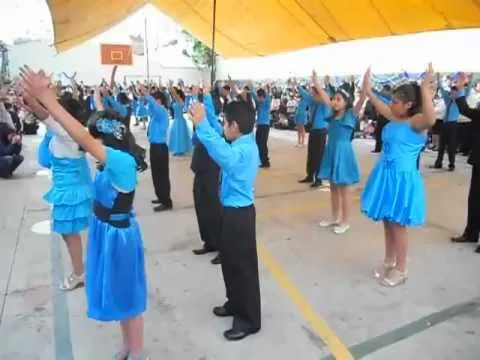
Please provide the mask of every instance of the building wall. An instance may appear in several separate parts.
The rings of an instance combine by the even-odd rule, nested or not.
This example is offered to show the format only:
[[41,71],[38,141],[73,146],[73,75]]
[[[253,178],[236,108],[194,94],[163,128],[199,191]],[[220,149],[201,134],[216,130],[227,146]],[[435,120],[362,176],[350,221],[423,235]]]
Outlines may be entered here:
[[[47,41],[32,41],[21,45],[12,45],[9,52],[11,77],[15,77],[22,65],[27,64],[35,69],[43,69],[49,73],[53,73],[56,79],[67,82],[66,78],[62,75],[62,71],[70,75],[77,71],[77,80],[92,85],[100,83],[103,77],[109,82],[112,66],[105,66],[100,64],[100,42],[88,42],[81,46],[60,54],[57,54],[54,48],[48,45]],[[150,78],[158,81],[160,76],[165,84],[170,79],[174,81],[182,79],[187,83],[197,83],[208,80],[209,73],[187,65],[191,62],[176,61],[181,66],[173,66],[159,59],[166,59],[173,58],[173,54],[178,57],[178,48],[167,48],[153,53],[149,58]],[[134,56],[134,62],[132,66],[120,66],[117,71],[116,80],[123,82],[124,78],[135,81],[145,79],[146,69],[146,61],[145,57]]]

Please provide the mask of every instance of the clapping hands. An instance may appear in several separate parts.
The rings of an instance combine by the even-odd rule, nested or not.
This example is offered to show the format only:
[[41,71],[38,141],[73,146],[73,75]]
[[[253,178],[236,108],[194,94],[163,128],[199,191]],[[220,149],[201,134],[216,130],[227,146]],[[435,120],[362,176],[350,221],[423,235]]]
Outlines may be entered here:
[[35,99],[41,102],[52,100],[56,100],[56,93],[54,88],[50,81],[50,78],[46,76],[45,72],[41,70],[37,72],[33,71],[32,69],[25,65],[21,70],[20,76],[22,80],[23,88],[24,98],[31,99]]
[[196,125],[197,125],[202,122],[205,118],[205,109],[203,104],[197,102],[192,105],[189,111],[192,122]]

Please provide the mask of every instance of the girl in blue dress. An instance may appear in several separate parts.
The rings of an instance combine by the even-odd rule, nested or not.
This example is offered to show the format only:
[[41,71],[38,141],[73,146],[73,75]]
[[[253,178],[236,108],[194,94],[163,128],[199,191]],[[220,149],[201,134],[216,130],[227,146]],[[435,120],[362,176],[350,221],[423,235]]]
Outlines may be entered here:
[[136,108],[135,118],[136,118],[135,126],[138,126],[140,122],[141,124],[142,122],[143,129],[146,129],[146,125],[148,117],[148,114],[147,105],[145,101],[146,100],[140,99],[137,101]]
[[351,195],[350,186],[359,182],[360,178],[359,170],[356,158],[352,144],[352,136],[358,121],[359,113],[363,106],[366,97],[364,93],[361,94],[360,98],[354,106],[354,99],[351,93],[342,87],[338,88],[333,98],[318,84],[318,80],[315,74],[314,79],[316,87],[319,91],[323,101],[333,110],[333,114],[329,119],[328,138],[325,151],[322,157],[317,178],[329,181],[330,185],[331,209],[332,214],[331,221],[320,221],[320,227],[333,227],[335,234],[342,234],[349,230],[349,218],[351,203]]
[[174,101],[172,105],[174,114],[174,118],[170,133],[168,148],[172,152],[174,156],[181,156],[189,154],[192,150],[192,136],[186,120],[184,117],[185,96],[184,92],[180,89],[172,87],[171,92]]
[[139,150],[131,133],[121,121],[121,116],[111,111],[103,111],[98,89],[95,96],[98,112],[94,113],[88,121],[88,131],[58,103],[55,95],[51,90],[49,80],[43,72],[35,73],[27,67],[22,70],[26,98],[29,105],[33,104],[37,107],[44,107],[61,127],[84,149],[98,160],[101,165],[94,182],[95,192],[94,212],[89,231],[86,279],[88,317],[101,321],[120,321],[124,348],[113,358],[117,360],[145,360],[143,345],[143,314],[146,310],[147,294],[143,243],[139,225],[133,210],[133,202],[137,179],[137,168],[145,169],[144,152]]
[[296,111],[295,120],[296,127],[297,131],[297,147],[305,147],[305,124],[307,120],[307,114],[308,102],[304,95],[307,91],[302,84],[302,86],[297,86],[298,94],[298,103]]
[[[50,169],[52,174],[52,185],[49,191],[44,195],[44,199],[52,206],[51,223],[52,231],[61,235],[66,245],[71,260],[72,271],[60,286],[61,290],[73,290],[84,285],[84,270],[82,241],[80,232],[87,228],[92,212],[93,196],[91,175],[85,153],[63,128],[56,123],[43,108],[39,107],[31,110],[42,120],[47,127],[47,132],[39,147],[38,158],[40,165]],[[75,100],[67,95],[63,95],[60,100],[64,107],[73,115],[79,114],[80,104]]]
[[435,115],[433,103],[434,89],[434,74],[430,64],[420,87],[417,83],[410,83],[399,86],[394,92],[391,105],[387,105],[375,95],[372,90],[369,70],[365,78],[363,86],[365,92],[378,112],[390,121],[382,131],[383,147],[380,155],[369,176],[361,197],[361,211],[374,221],[382,221],[384,225],[385,239],[385,256],[384,261],[374,272],[375,276],[384,286],[393,287],[404,283],[407,278],[407,248],[408,242],[407,227],[423,225],[426,215],[426,195],[422,176],[417,165],[417,160],[426,142],[426,130],[435,124]]

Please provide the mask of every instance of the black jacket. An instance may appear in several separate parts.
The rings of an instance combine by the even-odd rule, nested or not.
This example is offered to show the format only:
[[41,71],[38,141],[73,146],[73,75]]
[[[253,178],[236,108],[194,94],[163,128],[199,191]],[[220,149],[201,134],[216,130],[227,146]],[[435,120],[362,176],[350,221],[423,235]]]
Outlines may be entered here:
[[219,168],[218,166],[208,153],[205,147],[202,143],[198,142],[194,147],[191,164],[191,169],[195,174],[199,174],[209,172],[218,172]]
[[471,135],[473,140],[472,143],[472,148],[468,163],[475,166],[480,166],[480,109],[474,109],[469,106],[466,100],[466,96],[455,99],[458,106],[461,114],[471,119]]

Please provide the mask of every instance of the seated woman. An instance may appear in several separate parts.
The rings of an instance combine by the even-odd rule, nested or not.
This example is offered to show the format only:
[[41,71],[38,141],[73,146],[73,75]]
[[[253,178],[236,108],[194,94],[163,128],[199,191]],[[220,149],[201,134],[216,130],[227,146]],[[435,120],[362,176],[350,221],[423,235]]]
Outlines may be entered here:
[[0,178],[10,178],[18,167],[23,161],[24,157],[20,154],[22,146],[21,140],[21,136],[15,133],[15,131],[5,123],[0,123]]

